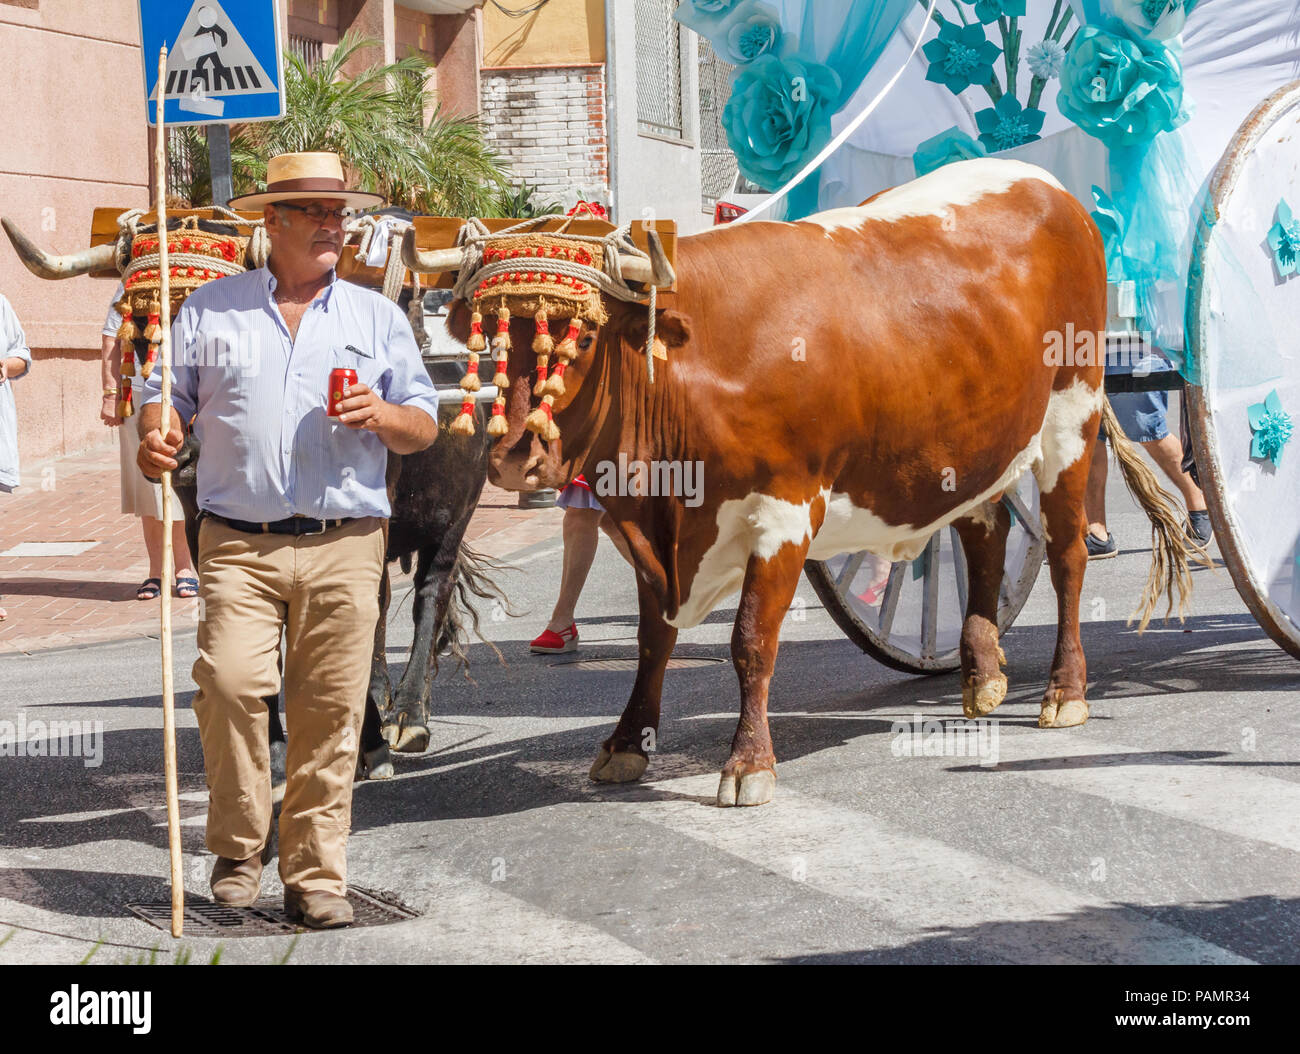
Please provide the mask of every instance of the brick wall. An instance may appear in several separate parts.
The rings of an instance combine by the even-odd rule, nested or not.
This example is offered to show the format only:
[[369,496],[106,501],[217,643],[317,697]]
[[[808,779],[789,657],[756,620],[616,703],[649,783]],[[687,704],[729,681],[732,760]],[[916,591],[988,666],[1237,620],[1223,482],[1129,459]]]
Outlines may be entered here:
[[540,187],[543,197],[560,201],[568,208],[581,198],[609,205],[608,146],[605,119],[604,65],[559,68],[537,67],[483,69],[481,81],[482,116],[491,143],[508,162],[516,181]]

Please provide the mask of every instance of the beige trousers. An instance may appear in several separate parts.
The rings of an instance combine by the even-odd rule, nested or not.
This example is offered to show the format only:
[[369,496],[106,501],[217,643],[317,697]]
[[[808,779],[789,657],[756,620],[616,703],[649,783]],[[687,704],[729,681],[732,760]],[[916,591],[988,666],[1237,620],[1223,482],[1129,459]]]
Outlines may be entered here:
[[192,673],[198,688],[193,704],[201,735],[210,798],[206,845],[217,856],[243,860],[260,852],[270,834],[272,816],[267,710],[262,698],[280,689],[278,663],[282,628],[285,634],[284,690],[287,740],[287,784],[280,817],[279,871],[286,888],[346,893],[346,842],[350,827],[352,787],[373,647],[383,555],[383,520],[371,517],[357,520],[316,537],[242,533],[207,517],[201,522],[199,554],[200,588],[199,656]]

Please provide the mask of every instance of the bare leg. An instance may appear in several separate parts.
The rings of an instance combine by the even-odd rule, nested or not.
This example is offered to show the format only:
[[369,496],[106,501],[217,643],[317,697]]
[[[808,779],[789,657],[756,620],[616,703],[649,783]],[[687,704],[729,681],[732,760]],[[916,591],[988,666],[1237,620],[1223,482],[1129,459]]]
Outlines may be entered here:
[[[144,516],[142,520],[142,530],[149,563],[149,577],[157,578],[161,576],[163,527],[162,521],[154,517]],[[185,532],[185,522],[183,518],[177,518],[173,523],[172,547],[176,573],[187,572],[193,573],[194,567]]]
[[565,512],[563,523],[563,565],[560,592],[547,628],[556,634],[575,623],[575,609],[596,554],[598,543],[598,526],[605,514],[600,510],[568,508]]
[[[173,556],[176,575],[188,572],[191,576],[195,570],[186,535],[186,525],[183,517],[173,521]],[[158,523],[159,537],[161,541],[161,521],[156,521]]]
[[160,578],[162,561],[162,521],[149,515],[141,518],[144,541],[149,563],[149,570],[148,577]]
[[1108,448],[1106,442],[1098,441],[1094,446],[1085,497],[1085,508],[1089,532],[1098,540],[1104,542],[1110,536],[1106,523],[1106,489],[1108,473]]
[[1182,444],[1178,437],[1171,434],[1160,440],[1141,444],[1153,461],[1178,488],[1189,512],[1205,511],[1207,507],[1203,493],[1182,466],[1184,452]]

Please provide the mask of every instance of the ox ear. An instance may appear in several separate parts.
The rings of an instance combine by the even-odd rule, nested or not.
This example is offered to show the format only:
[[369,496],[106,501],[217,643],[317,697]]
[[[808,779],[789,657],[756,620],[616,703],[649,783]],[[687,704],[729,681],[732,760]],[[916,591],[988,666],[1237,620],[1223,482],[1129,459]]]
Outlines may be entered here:
[[[669,349],[680,347],[688,343],[691,338],[691,319],[675,310],[665,309],[656,312],[656,338]],[[647,312],[642,308],[634,305],[630,308],[628,316],[621,328],[624,338],[631,346],[644,349],[649,331]]]
[[447,331],[456,342],[467,345],[471,332],[472,309],[462,300],[456,299],[449,306],[446,324]]

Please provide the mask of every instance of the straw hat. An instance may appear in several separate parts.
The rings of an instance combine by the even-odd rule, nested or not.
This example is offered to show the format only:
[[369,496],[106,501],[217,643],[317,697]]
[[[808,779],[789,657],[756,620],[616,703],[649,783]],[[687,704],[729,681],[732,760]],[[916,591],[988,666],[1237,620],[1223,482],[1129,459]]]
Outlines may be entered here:
[[267,169],[267,186],[265,192],[240,196],[230,201],[229,207],[233,209],[255,210],[276,202],[309,198],[343,199],[346,207],[362,209],[382,204],[384,200],[381,195],[347,189],[344,180],[342,164],[338,154],[330,152],[286,153],[269,159]]

